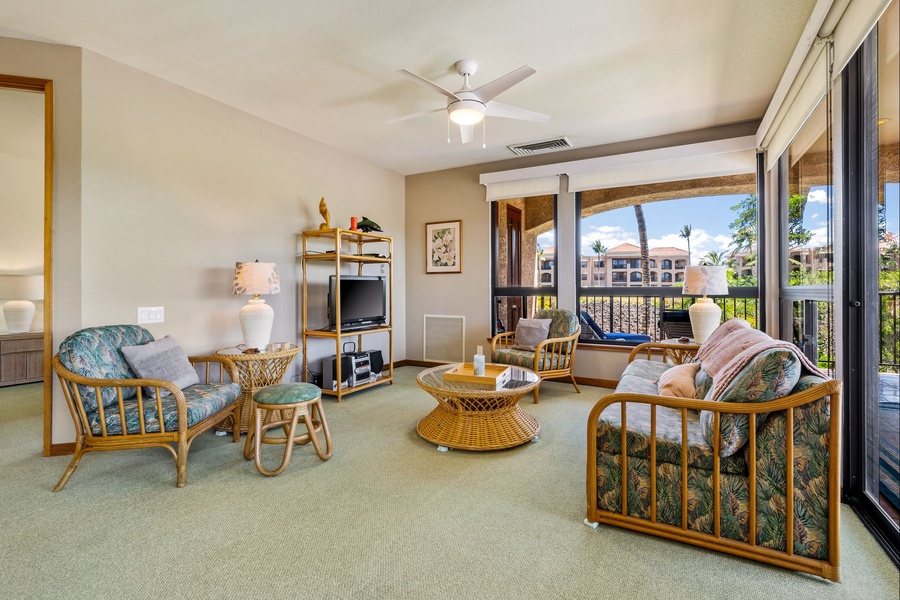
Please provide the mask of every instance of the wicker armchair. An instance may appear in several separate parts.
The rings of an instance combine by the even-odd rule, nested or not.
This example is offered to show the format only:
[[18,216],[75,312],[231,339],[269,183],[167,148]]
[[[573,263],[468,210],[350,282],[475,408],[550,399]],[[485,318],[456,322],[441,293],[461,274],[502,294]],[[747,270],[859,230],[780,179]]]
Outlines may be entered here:
[[[578,316],[566,309],[545,309],[533,314],[532,319],[552,319],[548,338],[539,344],[534,351],[514,349],[515,331],[498,334],[491,339],[491,362],[529,368],[537,372],[542,380],[568,377],[578,393],[581,393],[571,370],[581,329]],[[533,389],[534,404],[539,402],[539,385]]]
[[[236,367],[228,358],[219,356],[189,357],[192,365],[205,363],[205,381],[182,389],[170,381],[137,378],[122,355],[121,347],[146,344],[154,340],[145,328],[134,325],[115,325],[82,330],[66,338],[60,346],[60,352],[52,359],[52,366],[58,377],[75,426],[76,434],[75,452],[71,462],[53,491],[61,490],[77,467],[82,456],[87,452],[155,447],[166,448],[175,458],[177,474],[176,487],[184,487],[187,482],[187,456],[190,445],[195,438],[229,416],[233,419],[232,437],[235,443],[240,439],[240,389]],[[212,382],[211,375],[217,375],[218,382]],[[160,390],[169,391],[169,395],[160,394]]]

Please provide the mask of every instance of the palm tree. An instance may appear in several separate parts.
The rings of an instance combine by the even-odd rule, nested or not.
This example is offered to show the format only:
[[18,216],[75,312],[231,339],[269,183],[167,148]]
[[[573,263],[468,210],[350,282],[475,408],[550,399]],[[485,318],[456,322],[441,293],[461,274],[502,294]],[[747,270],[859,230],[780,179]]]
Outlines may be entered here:
[[596,253],[599,261],[600,256],[605,254],[609,249],[598,239],[593,242],[591,246],[592,250]]
[[729,261],[727,252],[722,251],[709,251],[701,260],[701,264],[706,265],[726,265],[727,267]]
[[691,264],[691,251],[690,240],[692,229],[692,225],[688,224],[684,226],[678,236],[687,240],[688,250],[688,264]]
[[[642,271],[642,285],[646,286],[650,285],[649,250],[646,225],[641,204],[635,204],[634,209],[638,227],[640,246]],[[651,303],[650,296],[645,296],[644,300],[640,326],[642,327],[641,331],[646,332],[650,331],[649,325],[650,321]]]

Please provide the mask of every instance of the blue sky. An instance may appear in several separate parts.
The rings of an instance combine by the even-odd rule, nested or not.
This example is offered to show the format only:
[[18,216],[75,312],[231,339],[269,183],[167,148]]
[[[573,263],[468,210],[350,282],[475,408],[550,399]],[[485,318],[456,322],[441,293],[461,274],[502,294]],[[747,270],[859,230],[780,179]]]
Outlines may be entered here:
[[[687,241],[678,235],[684,225],[691,225],[692,231],[690,240],[692,261],[696,265],[702,256],[711,251],[730,251],[731,231],[728,226],[735,218],[735,212],[730,209],[744,199],[746,194],[705,197],[648,203],[643,206],[650,247],[670,246],[687,250]],[[623,243],[639,244],[635,215],[632,206],[594,215],[582,221],[582,253],[589,256],[594,254],[591,245],[597,238],[609,249]],[[813,235],[810,246],[821,246],[826,244],[826,195],[824,187],[813,187],[809,193],[803,224]],[[887,208],[887,230],[896,233],[900,230],[900,184],[887,184],[885,196]],[[539,235],[538,240],[543,248],[555,246],[553,233]]]

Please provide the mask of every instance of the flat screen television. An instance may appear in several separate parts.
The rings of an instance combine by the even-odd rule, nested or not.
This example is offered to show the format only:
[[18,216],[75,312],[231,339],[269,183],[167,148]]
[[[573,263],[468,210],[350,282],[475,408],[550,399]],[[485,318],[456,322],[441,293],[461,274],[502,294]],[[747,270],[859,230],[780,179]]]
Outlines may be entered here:
[[[385,277],[377,276],[363,276],[341,275],[339,279],[340,283],[340,324],[342,330],[370,328],[387,324],[387,282]],[[329,282],[328,303],[328,314],[329,328],[335,331],[337,327],[337,276],[331,274]]]

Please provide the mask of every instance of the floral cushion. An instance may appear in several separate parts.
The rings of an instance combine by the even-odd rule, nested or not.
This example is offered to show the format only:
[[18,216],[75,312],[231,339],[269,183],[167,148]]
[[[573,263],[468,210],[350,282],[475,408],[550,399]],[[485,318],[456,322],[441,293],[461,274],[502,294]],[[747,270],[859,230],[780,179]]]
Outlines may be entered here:
[[[681,468],[682,410],[659,406],[656,410],[656,442],[657,463],[668,463]],[[626,406],[627,432],[626,437],[627,455],[634,458],[649,459],[651,444],[651,408],[649,404],[628,402]],[[711,472],[714,466],[714,454],[711,447],[706,441],[701,425],[698,411],[687,410],[688,466],[700,468]],[[604,453],[621,454],[621,404],[616,403],[604,410],[597,424],[597,449]],[[740,453],[720,461],[722,472],[745,476],[749,472],[744,454]],[[627,390],[633,393],[645,393],[635,390]],[[626,391],[618,387],[617,392]]]
[[577,331],[580,325],[578,317],[570,311],[563,309],[543,309],[532,315],[532,319],[552,319],[549,332],[548,339],[570,337]]
[[[514,366],[524,367],[530,369],[534,369],[534,362],[535,352],[509,348],[494,350],[491,355],[491,362]],[[537,365],[539,371],[562,368],[565,365],[559,365],[561,356],[555,355],[549,359],[545,359],[543,351]]]
[[695,385],[696,389],[695,398],[705,398],[709,392],[713,382],[707,371],[703,368],[701,363],[701,366],[695,377]]
[[[145,329],[136,325],[112,325],[84,329],[69,336],[60,344],[59,353],[60,362],[69,370],[84,377],[100,379],[133,379],[135,375],[127,363],[121,351],[122,346],[135,346],[154,341],[153,336]],[[98,407],[95,388],[84,386],[78,386],[81,397],[86,411],[96,411]],[[117,403],[116,387],[101,388],[101,402],[105,408]],[[133,398],[136,393],[135,388],[122,388],[123,399]]]
[[[782,348],[773,348],[759,353],[730,383],[726,389],[719,397],[719,402],[763,402],[789,395],[800,378],[802,366],[800,359],[793,350]],[[733,455],[749,440],[749,415],[741,415],[720,413],[720,454],[723,458]],[[701,423],[709,446],[714,446],[713,411],[702,411],[700,415]],[[757,416],[757,428],[764,423],[768,413],[762,413]],[[705,397],[710,398],[714,392],[715,382]]]
[[[220,411],[237,400],[241,393],[240,385],[232,383],[223,384],[196,384],[182,390],[186,400],[187,416],[185,428],[189,428]],[[127,433],[132,434],[141,434],[138,400],[135,396],[123,402]],[[143,410],[146,433],[160,432],[160,422],[156,400],[143,396]],[[178,429],[177,401],[171,395],[161,399],[163,416],[163,424],[166,431],[174,431]],[[122,435],[122,415],[116,402],[115,405],[103,409],[108,435]],[[94,435],[102,435],[100,410],[87,411],[89,425]]]

